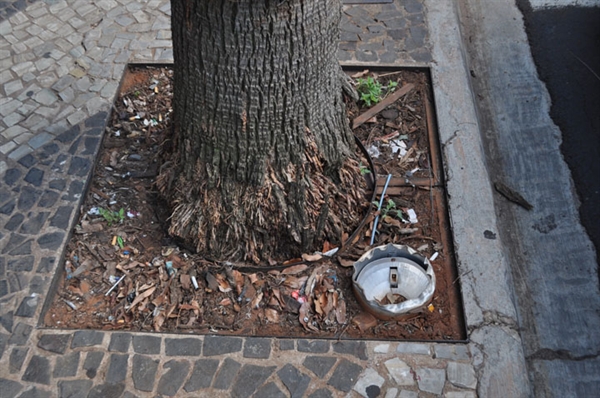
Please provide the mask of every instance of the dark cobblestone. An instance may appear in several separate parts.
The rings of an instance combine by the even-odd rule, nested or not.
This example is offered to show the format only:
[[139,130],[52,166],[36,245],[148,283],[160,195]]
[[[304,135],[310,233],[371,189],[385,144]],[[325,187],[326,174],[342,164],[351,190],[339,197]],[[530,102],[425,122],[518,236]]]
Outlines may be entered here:
[[82,331],[78,331],[74,333],[73,338],[71,345],[71,349],[77,348],[98,345],[102,343],[104,334],[100,331],[88,330],[84,330]]
[[153,390],[155,378],[159,363],[159,360],[154,360],[149,357],[139,355],[135,355],[133,359],[132,376],[135,388],[141,391],[149,392]]
[[13,260],[9,260],[6,268],[10,271],[17,272],[27,272],[33,270],[33,263],[35,259],[33,256],[23,257],[17,258]]
[[18,214],[13,215],[5,225],[4,228],[9,231],[14,232],[21,224],[24,219],[25,218],[23,214],[18,213]]
[[25,289],[29,284],[29,278],[27,274],[21,273],[9,273],[7,276],[11,294],[12,293],[17,292]]
[[259,387],[266,381],[276,368],[275,366],[264,367],[251,364],[247,364],[242,367],[236,380],[232,388],[231,393],[232,397],[241,398],[246,398],[252,395],[256,390]]
[[272,382],[270,382],[265,385],[256,392],[255,396],[257,397],[280,398],[285,398],[288,396],[283,392],[282,392],[276,384]]
[[19,232],[27,235],[36,234],[40,231],[42,226],[45,222],[48,217],[49,213],[47,212],[40,212],[33,216],[29,216],[27,220],[21,227]]
[[95,153],[98,148],[100,142],[100,138],[96,137],[86,137],[84,142],[84,146],[85,150],[82,153],[82,155],[91,155],[95,154]]
[[160,353],[161,343],[161,339],[160,337],[140,335],[133,335],[133,347],[135,352],[139,354],[147,354],[151,355]]
[[219,361],[215,359],[200,359],[195,362],[192,372],[187,383],[185,384],[184,389],[187,392],[193,392],[201,389],[210,387],[215,373],[219,365]]
[[50,220],[50,226],[62,229],[67,229],[72,211],[74,210],[73,206],[60,206],[54,215]]
[[108,115],[107,112],[100,112],[86,119],[84,123],[86,127],[103,127],[105,124]]
[[37,242],[42,249],[57,250],[60,245],[63,241],[65,234],[64,232],[55,232],[51,233],[45,234],[38,238]]
[[214,381],[213,388],[224,390],[229,389],[234,379],[238,372],[241,367],[241,364],[230,358],[225,358],[216,376]]
[[32,277],[30,282],[29,283],[29,293],[31,294],[35,293],[40,295],[44,294],[45,288],[47,285],[48,280],[38,275],[37,275],[33,277]]
[[17,397],[16,396],[24,386],[22,384],[15,381],[0,378],[0,390],[2,393],[2,397],[9,398]]
[[128,351],[132,338],[131,334],[127,333],[113,333],[110,340],[109,351],[126,352]]
[[49,182],[49,187],[52,189],[59,190],[57,191],[62,191],[65,189],[66,185],[66,180],[64,179],[56,179]]
[[362,360],[367,360],[367,348],[365,342],[353,341],[339,341],[332,344],[334,352],[342,354],[350,354]]
[[79,181],[73,181],[69,186],[68,190],[67,195],[63,195],[62,199],[72,202],[77,201],[81,195],[83,191],[84,186],[83,182]]
[[107,373],[105,379],[106,382],[115,384],[125,380],[127,374],[128,364],[128,354],[112,354],[110,357]]
[[66,351],[71,335],[67,334],[47,334],[40,337],[37,346],[47,351],[56,353],[62,355]]
[[11,199],[11,200],[2,206],[0,208],[0,214],[10,215],[13,211],[15,207],[17,202],[15,199]]
[[120,397],[122,394],[125,388],[124,384],[119,384],[105,383],[103,384],[94,386],[90,391],[86,398],[97,398],[116,397]]
[[315,391],[307,397],[310,398],[333,398],[333,394],[329,390],[325,388],[322,388]]
[[17,208],[21,211],[27,211],[31,209],[34,204],[38,201],[41,196],[42,192],[41,191],[28,186],[24,186],[21,190],[21,194],[19,196],[17,203]]
[[14,313],[15,312],[11,311],[1,316],[0,317],[0,324],[4,329],[10,333],[12,333],[12,331],[14,320]]
[[103,352],[96,351],[96,352],[91,351],[87,353],[86,358],[83,365],[83,368],[86,372],[86,376],[91,379],[95,378],[97,374],[97,371],[101,363],[104,356]]
[[0,280],[0,298],[6,296],[9,292],[8,288],[8,284],[7,280]]
[[10,336],[2,333],[0,333],[0,359],[1,359],[3,355],[8,341]]
[[[51,257],[45,257],[41,259],[37,269],[36,272],[41,273],[47,273],[52,272],[54,268],[55,258]],[[31,262],[33,268],[33,258]]]
[[172,360],[167,362],[163,365],[163,369],[169,369],[160,379],[158,384],[157,393],[163,395],[172,396],[176,394],[183,384],[188,373],[190,365],[188,361],[182,361]]
[[337,360],[335,357],[308,356],[304,359],[303,366],[310,370],[318,377],[322,379],[326,376],[333,366]]
[[68,173],[70,175],[75,175],[81,177],[86,176],[90,169],[91,163],[89,159],[85,158],[78,157],[74,157],[69,168]]
[[51,393],[47,391],[38,389],[37,387],[33,387],[28,389],[20,395],[19,396],[18,398],[49,398],[51,397]]
[[271,350],[271,339],[265,338],[250,338],[252,337],[246,339],[244,346],[243,356],[246,358],[259,358],[264,359],[269,358]]
[[24,181],[25,181],[37,187],[41,186],[43,179],[44,173],[45,172],[35,167],[31,169],[30,169],[26,176],[25,175]]
[[13,333],[10,338],[8,344],[21,346],[27,343],[32,331],[33,327],[30,325],[23,323],[18,323],[14,329]]
[[12,168],[5,171],[4,181],[6,185],[11,186],[17,182],[21,176],[22,174],[19,168]]
[[30,348],[18,347],[12,349],[9,359],[9,373],[16,373],[20,371],[25,360],[27,354]]
[[25,318],[30,318],[35,315],[35,312],[39,303],[39,296],[36,295],[34,296],[25,297],[17,309],[17,312],[15,312],[15,315]]
[[202,341],[197,338],[190,338],[174,339],[166,338],[165,341],[165,352],[167,356],[199,356],[201,352]]
[[352,388],[356,382],[359,376],[363,369],[361,366],[349,361],[345,359],[342,359],[337,366],[327,384],[341,391],[345,392],[349,392]]
[[59,393],[61,398],[86,398],[92,386],[92,381],[88,380],[74,380],[72,381],[61,381],[58,383]]
[[80,352],[73,352],[68,354],[61,357],[57,357],[53,374],[53,378],[74,377],[76,374],[80,359]]
[[289,339],[284,340],[280,340],[279,343],[279,348],[281,351],[285,351],[294,350],[295,348],[295,340],[291,339]]
[[30,154],[29,154],[19,159],[18,163],[28,169],[33,166],[37,163],[37,159],[33,156]]
[[[27,237],[19,234],[13,233],[11,233],[9,240],[5,246],[2,251],[2,254],[5,254],[12,250],[13,250],[23,243]],[[16,263],[9,261],[9,265],[8,269],[14,271],[18,271],[20,270],[15,267],[18,267],[13,265],[11,269],[11,263],[14,264]]]
[[304,396],[304,393],[308,387],[311,381],[310,377],[303,373],[302,373],[291,364],[287,364],[277,372],[279,377],[290,393],[292,398]]
[[221,355],[240,351],[242,347],[242,339],[237,337],[215,336],[205,336],[204,341],[203,348],[204,356],[208,356]]
[[47,358],[37,355],[33,355],[22,377],[23,381],[49,385],[51,379],[50,374],[50,370],[49,361]]
[[302,339],[297,341],[297,347],[298,351],[302,352],[315,353],[327,353],[329,350],[329,342],[324,340],[306,340]]
[[69,143],[79,136],[80,132],[80,127],[77,125],[57,136],[56,140],[62,143]]
[[[82,137],[78,137],[71,145],[68,150],[68,153],[72,155],[74,155],[76,154],[79,147],[79,145],[82,139]],[[68,170],[70,171],[71,169],[74,166],[70,166],[72,167]],[[69,174],[71,174],[73,173],[69,172]],[[75,160],[75,158],[72,159]]]

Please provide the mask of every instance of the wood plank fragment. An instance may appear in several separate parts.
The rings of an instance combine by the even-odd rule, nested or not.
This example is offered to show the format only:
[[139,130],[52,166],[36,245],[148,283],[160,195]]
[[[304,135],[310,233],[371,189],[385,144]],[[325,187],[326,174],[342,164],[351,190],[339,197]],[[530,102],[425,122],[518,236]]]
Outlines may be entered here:
[[403,96],[409,93],[414,87],[413,83],[408,83],[403,86],[398,90],[394,92],[380,102],[357,117],[353,121],[353,129],[355,129],[380,112]]

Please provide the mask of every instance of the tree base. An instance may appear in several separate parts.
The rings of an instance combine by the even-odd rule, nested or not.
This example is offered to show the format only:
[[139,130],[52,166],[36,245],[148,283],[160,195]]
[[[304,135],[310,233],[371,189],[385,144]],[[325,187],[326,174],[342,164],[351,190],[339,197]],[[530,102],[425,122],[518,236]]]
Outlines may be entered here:
[[[182,240],[186,246],[195,248],[197,253],[207,258],[224,261],[250,261],[256,264],[279,262],[299,257],[303,254],[322,250],[325,240],[335,246],[341,245],[346,237],[351,234],[360,222],[370,204],[366,198],[366,182],[360,171],[359,162],[353,157],[347,158],[338,172],[331,176],[325,173],[322,160],[316,155],[316,147],[312,141],[312,151],[305,151],[305,161],[301,167],[291,165],[279,172],[269,165],[262,185],[256,186],[228,180],[219,180],[215,186],[209,186],[207,175],[198,167],[193,179],[187,179],[183,173],[177,175],[175,167],[164,168],[156,182],[159,190],[172,209],[170,220],[169,234]],[[178,159],[176,154],[168,158]]]

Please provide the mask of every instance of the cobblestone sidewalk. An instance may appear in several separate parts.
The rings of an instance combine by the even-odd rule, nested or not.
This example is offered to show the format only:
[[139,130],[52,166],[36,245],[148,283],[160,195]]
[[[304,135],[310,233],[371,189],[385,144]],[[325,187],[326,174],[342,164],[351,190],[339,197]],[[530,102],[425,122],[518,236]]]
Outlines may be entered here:
[[[0,1],[0,179],[0,397],[131,397],[138,396],[335,397],[339,396],[432,397],[467,398],[476,396],[476,367],[483,362],[479,354],[473,361],[468,345],[310,340],[143,334],[94,331],[61,331],[39,328],[39,319],[94,163],[110,106],[127,62],[172,62],[169,4],[168,0],[40,1]],[[432,60],[423,3],[418,0],[409,0],[382,5],[345,5],[341,28],[340,61],[388,64],[425,65]]]

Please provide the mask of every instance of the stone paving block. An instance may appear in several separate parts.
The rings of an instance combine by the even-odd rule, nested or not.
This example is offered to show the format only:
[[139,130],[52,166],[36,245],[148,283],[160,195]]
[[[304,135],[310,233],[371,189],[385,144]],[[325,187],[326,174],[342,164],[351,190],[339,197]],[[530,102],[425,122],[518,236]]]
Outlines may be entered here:
[[51,233],[45,234],[38,238],[37,242],[41,249],[46,249],[54,251],[58,249],[58,248],[62,243],[65,236],[65,232],[55,232]]
[[16,373],[20,371],[27,355],[29,348],[23,347],[15,347],[11,352],[9,359],[9,371],[12,375],[12,373]]
[[[13,333],[8,341],[8,344],[20,346],[24,345],[28,342],[31,332],[33,328],[32,326],[21,322],[22,323],[18,323],[14,329]],[[18,310],[16,314],[18,316]]]
[[26,145],[22,145],[9,154],[9,159],[16,160],[20,159],[21,157],[26,155],[32,152],[32,149]]
[[21,234],[29,235],[39,233],[42,227],[49,215],[49,212],[39,212],[34,215],[30,215],[28,219],[24,222],[19,230]]
[[279,350],[284,351],[294,350],[295,348],[295,341],[292,339],[288,339],[290,340],[279,340]]
[[316,376],[320,378],[324,378],[335,364],[337,360],[335,357],[307,356],[303,362],[303,366],[312,371]]
[[54,215],[50,220],[50,226],[55,227],[61,229],[67,229],[69,223],[70,217],[74,209],[74,206],[59,206]]
[[190,365],[188,361],[180,360],[172,360],[167,362],[163,365],[163,369],[170,369],[159,379],[157,390],[158,394],[172,396],[176,394],[183,384],[188,374]]
[[30,387],[20,395],[19,396],[18,398],[51,398],[51,395],[52,396],[50,392],[46,390],[38,389],[37,387],[33,386],[34,387]]
[[241,351],[242,347],[242,339],[237,337],[217,336],[210,335],[204,337],[203,348],[204,356],[208,356],[221,355]]
[[302,339],[297,341],[297,350],[301,352],[318,353],[327,353],[329,350],[329,342],[324,340],[306,340]]
[[111,337],[109,347],[109,351],[128,352],[132,337],[131,333],[120,333],[116,332],[111,334]]
[[334,352],[341,354],[349,354],[354,356],[362,360],[366,360],[368,359],[366,351],[367,351],[366,343],[362,341],[339,341],[332,344]]
[[[40,260],[40,262],[36,271],[38,273],[48,273],[53,271],[54,269],[55,262],[55,258],[51,257],[45,257]],[[33,259],[32,261],[32,267],[33,265]]]
[[74,377],[76,374],[79,363],[80,357],[80,352],[73,352],[60,357],[57,357],[53,373],[53,378]]
[[311,380],[310,377],[302,373],[291,364],[287,364],[277,372],[279,377],[290,393],[292,398],[297,397],[302,397],[304,393],[309,385]]
[[137,390],[148,392],[152,391],[154,386],[155,378],[159,363],[159,361],[143,355],[135,355],[133,359],[132,374],[134,385]]
[[[14,313],[15,312],[11,311],[1,316],[0,317],[0,324],[4,329],[10,333],[12,333],[13,324],[14,320]],[[0,271],[0,275],[2,274]]]
[[0,333],[0,359],[1,359],[4,353],[5,349],[6,346],[10,336],[2,333]]
[[58,381],[59,396],[62,398],[86,398],[92,386],[92,381],[88,380],[82,380],[64,381]]
[[330,390],[329,390],[325,388],[322,388],[315,391],[308,396],[308,398],[333,398],[333,395]]
[[0,378],[0,391],[2,391],[2,396],[6,398],[11,398],[15,397],[20,392],[23,387],[21,383],[11,380]]
[[32,295],[24,298],[14,314],[17,316],[29,318],[33,317],[37,309],[39,302],[39,297],[36,295]]
[[63,355],[66,350],[71,336],[70,334],[46,334],[41,336],[38,342],[37,346],[47,351]]
[[229,389],[234,379],[238,372],[241,367],[241,364],[230,358],[225,358],[216,376],[213,384],[213,388],[223,390]]
[[177,339],[165,338],[165,354],[168,356],[200,356],[201,350],[202,340],[195,338],[185,338]]
[[469,350],[467,345],[459,345],[455,344],[451,345],[445,344],[435,344],[434,347],[434,358],[448,359],[456,361],[457,360],[470,360]]
[[133,347],[135,352],[139,354],[145,354],[150,355],[155,354],[159,354],[161,349],[161,337],[142,335],[133,335]]
[[276,368],[276,366],[259,366],[251,364],[247,364],[242,367],[231,390],[231,396],[238,398],[246,398],[251,396],[256,390],[259,387],[266,381]]
[[249,337],[245,339],[243,355],[246,358],[259,358],[264,359],[269,358],[271,350],[271,344],[272,340],[268,338],[259,338]]
[[258,390],[255,395],[257,397],[280,398],[286,398],[287,396],[286,394],[282,392],[276,384],[272,382],[270,382],[265,385]]
[[357,392],[361,395],[366,398],[378,397],[381,392],[381,388],[386,380],[378,374],[374,369],[368,368],[359,379],[353,388]]
[[363,368],[359,365],[349,361],[346,359],[342,359],[338,364],[327,384],[335,388],[340,391],[349,392],[353,387],[356,382],[359,375],[362,372]]
[[103,384],[97,385],[92,388],[86,398],[99,398],[116,397],[120,397],[125,389],[125,385],[121,383],[117,384],[109,383],[105,383]]
[[403,361],[398,358],[393,358],[383,363],[390,374],[394,380],[396,384],[402,386],[415,384],[414,377],[411,367],[409,366]]
[[86,358],[83,365],[83,370],[87,371],[86,372],[86,376],[91,379],[96,377],[98,369],[101,363],[104,356],[104,353],[100,351],[91,351],[86,354]]
[[413,391],[407,390],[402,390],[399,395],[398,398],[418,398],[418,393]]
[[106,374],[105,381],[109,383],[115,384],[125,380],[127,375],[128,364],[128,360],[129,356],[126,354],[112,354],[109,360],[108,369]]
[[438,395],[442,393],[445,382],[446,377],[446,373],[444,369],[424,368],[417,368],[415,372],[417,374],[417,378],[418,386],[421,391],[429,392]]
[[448,380],[454,385],[460,387],[475,389],[477,384],[477,379],[472,365],[470,364],[454,362],[449,362],[446,371]]
[[200,359],[195,362],[192,372],[187,383],[185,384],[184,389],[187,392],[193,392],[205,388],[209,388],[212,382],[215,373],[219,365],[219,361],[215,359]]
[[49,385],[51,379],[50,375],[50,371],[49,360],[46,358],[38,355],[34,355],[30,360],[28,365],[22,377],[23,381]]
[[445,398],[476,398],[477,396],[475,392],[471,391],[449,391],[444,394]]

